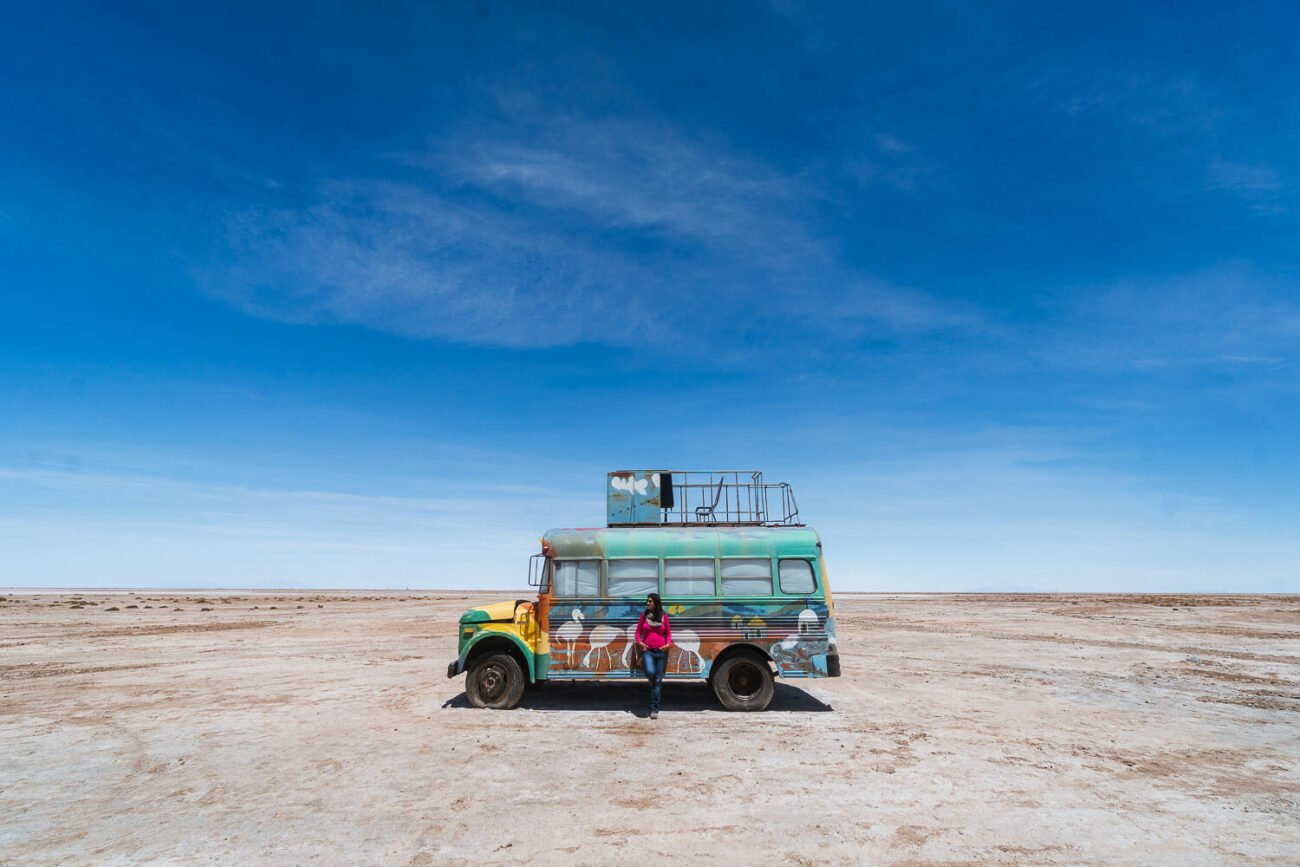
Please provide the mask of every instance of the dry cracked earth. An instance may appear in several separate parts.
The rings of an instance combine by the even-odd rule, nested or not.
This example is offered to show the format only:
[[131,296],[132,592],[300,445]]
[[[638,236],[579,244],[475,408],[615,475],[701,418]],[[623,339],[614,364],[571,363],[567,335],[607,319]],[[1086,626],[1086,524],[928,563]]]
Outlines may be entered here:
[[660,720],[643,718],[644,686],[551,684],[530,691],[517,711],[489,712],[468,707],[461,678],[445,678],[461,610],[510,593],[0,592],[0,864],[202,863],[482,864],[518,862],[612,864],[645,857],[692,864],[1300,864],[1300,596],[838,595],[836,615],[845,676],[836,680],[780,682],[772,708],[763,714],[726,714],[703,685],[669,683]]

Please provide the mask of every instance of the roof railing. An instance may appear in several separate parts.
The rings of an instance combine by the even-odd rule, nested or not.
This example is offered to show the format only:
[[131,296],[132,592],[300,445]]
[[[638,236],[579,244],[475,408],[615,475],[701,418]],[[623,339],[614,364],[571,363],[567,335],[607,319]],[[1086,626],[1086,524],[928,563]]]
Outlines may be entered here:
[[607,518],[610,527],[659,526],[801,526],[796,500],[789,483],[764,483],[761,471],[745,470],[695,471],[667,470],[612,471],[608,476],[607,497]]

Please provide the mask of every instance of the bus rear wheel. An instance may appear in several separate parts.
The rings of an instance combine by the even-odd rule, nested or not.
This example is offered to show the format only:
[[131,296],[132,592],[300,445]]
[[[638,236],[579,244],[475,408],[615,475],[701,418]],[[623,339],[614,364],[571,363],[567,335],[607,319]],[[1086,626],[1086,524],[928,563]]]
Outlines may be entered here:
[[765,660],[750,654],[738,654],[727,658],[712,673],[712,685],[716,696],[725,709],[731,711],[761,711],[767,708],[774,694],[774,680]]
[[481,657],[473,663],[467,675],[466,690],[470,703],[479,708],[494,709],[511,709],[518,705],[524,693],[525,681],[523,670],[516,659],[510,653],[496,653]]

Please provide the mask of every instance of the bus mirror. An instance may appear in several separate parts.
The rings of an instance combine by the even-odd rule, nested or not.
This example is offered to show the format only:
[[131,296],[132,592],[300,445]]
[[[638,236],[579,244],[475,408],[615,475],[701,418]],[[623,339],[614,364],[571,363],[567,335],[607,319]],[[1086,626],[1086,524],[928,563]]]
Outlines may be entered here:
[[539,592],[545,592],[545,587],[547,571],[547,560],[545,554],[536,554],[531,557],[529,567],[528,585],[534,587],[538,588]]

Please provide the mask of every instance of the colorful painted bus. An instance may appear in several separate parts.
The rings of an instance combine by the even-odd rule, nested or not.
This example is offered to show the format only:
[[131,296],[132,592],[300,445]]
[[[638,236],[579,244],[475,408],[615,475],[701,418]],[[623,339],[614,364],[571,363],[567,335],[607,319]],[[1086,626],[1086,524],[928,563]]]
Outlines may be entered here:
[[470,609],[460,618],[458,658],[448,666],[448,677],[467,672],[466,694],[474,706],[505,709],[518,705],[528,685],[550,680],[624,681],[643,677],[633,653],[635,627],[647,593],[660,592],[674,632],[665,679],[709,681],[723,708],[740,711],[765,710],[774,692],[774,678],[836,677],[840,674],[831,598],[820,539],[815,531],[800,524],[789,485],[764,485],[760,473],[656,471],[611,472],[607,498],[609,524],[606,528],[550,530],[542,538],[542,551],[533,558],[529,582],[538,588],[537,597]]

